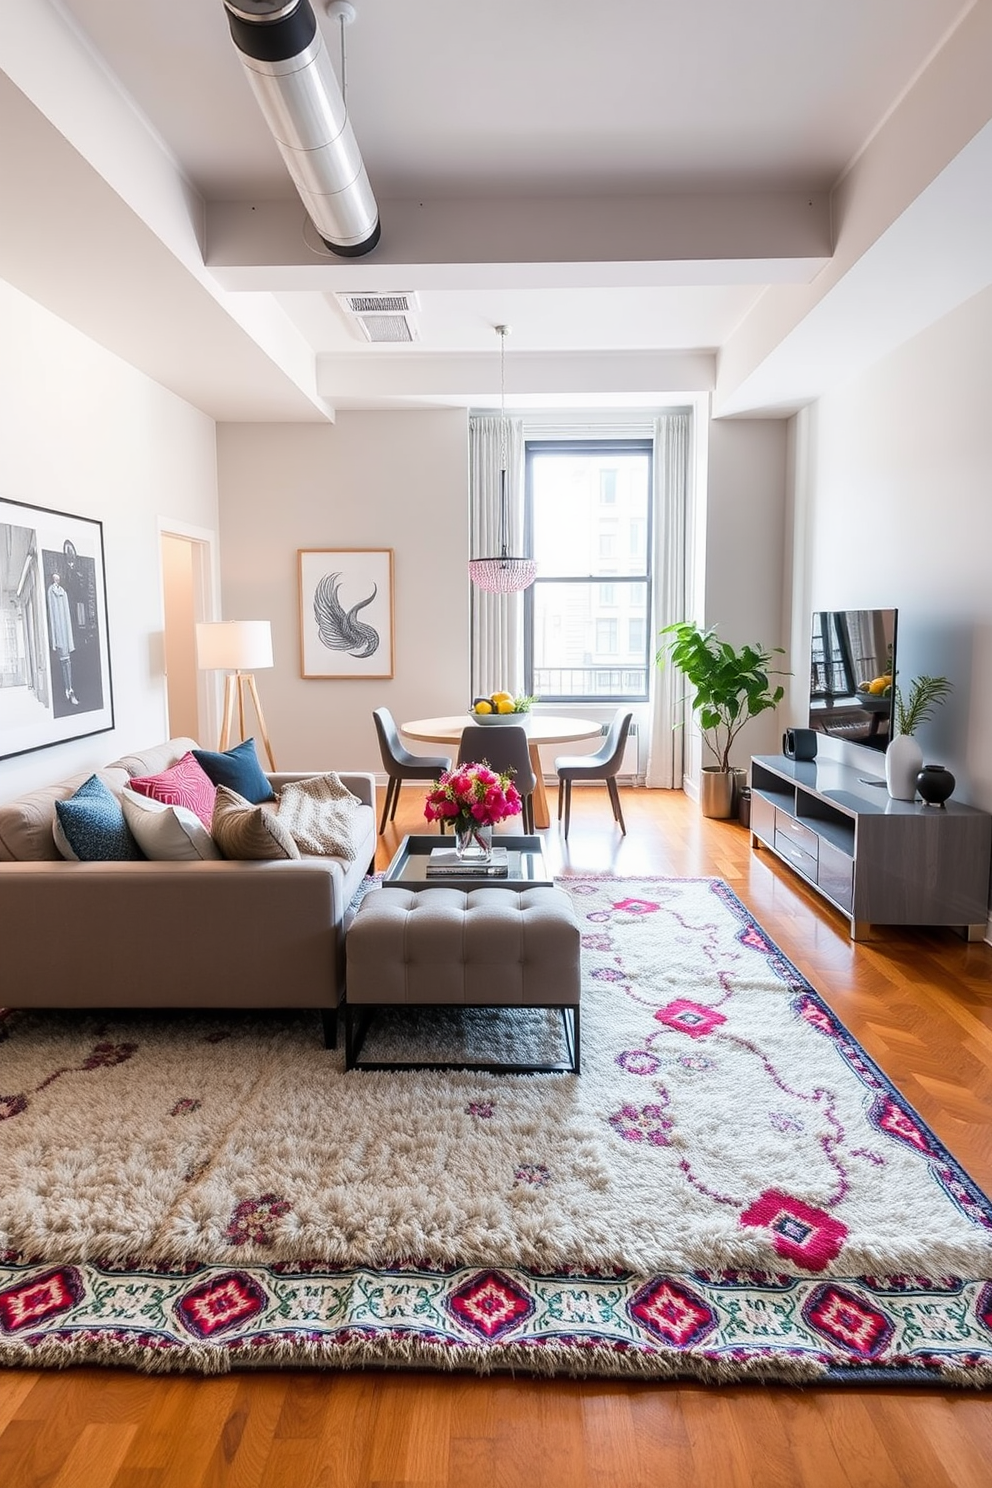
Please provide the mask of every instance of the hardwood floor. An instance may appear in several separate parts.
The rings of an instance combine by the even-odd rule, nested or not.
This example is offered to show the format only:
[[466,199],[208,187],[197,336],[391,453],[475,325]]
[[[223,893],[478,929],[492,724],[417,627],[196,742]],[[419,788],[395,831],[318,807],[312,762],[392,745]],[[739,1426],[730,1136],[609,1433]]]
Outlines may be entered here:
[[[0,1484],[5,1488],[319,1488],[674,1488],[945,1488],[985,1488],[992,1479],[992,1401],[987,1393],[917,1389],[726,1387],[379,1372],[258,1372],[208,1379],[80,1368],[62,1372],[0,1371]],[[750,851],[749,834],[735,823],[706,821],[681,794],[627,789],[622,795],[629,836],[620,838],[603,789],[576,787],[568,848],[553,825],[546,838],[555,868],[634,875],[717,875],[725,879],[987,1192],[992,1184],[992,948],[937,931],[886,932],[881,940],[854,945],[843,922],[768,853]],[[381,840],[379,862],[384,867],[404,831],[422,830],[420,788],[403,790],[396,823]]]

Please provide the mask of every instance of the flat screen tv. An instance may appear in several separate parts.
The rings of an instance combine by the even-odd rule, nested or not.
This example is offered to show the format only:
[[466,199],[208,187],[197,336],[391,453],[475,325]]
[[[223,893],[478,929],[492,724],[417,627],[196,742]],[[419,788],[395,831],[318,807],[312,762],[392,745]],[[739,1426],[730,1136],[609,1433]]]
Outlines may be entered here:
[[811,667],[809,727],[821,733],[884,752],[894,731],[897,610],[889,609],[814,611],[811,636]]

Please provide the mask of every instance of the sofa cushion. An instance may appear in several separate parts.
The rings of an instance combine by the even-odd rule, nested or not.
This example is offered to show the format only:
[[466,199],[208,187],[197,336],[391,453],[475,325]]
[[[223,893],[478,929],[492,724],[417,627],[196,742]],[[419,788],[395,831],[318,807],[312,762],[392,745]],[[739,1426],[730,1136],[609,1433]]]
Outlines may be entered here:
[[187,752],[174,766],[158,774],[131,778],[128,784],[132,791],[169,805],[181,806],[194,812],[206,828],[210,831],[214,807],[215,787],[199,765],[191,752]]
[[125,821],[120,800],[96,775],[91,775],[69,799],[56,801],[53,836],[62,858],[80,861],[124,861],[142,859],[144,855]]
[[[52,835],[56,801],[68,798],[91,776],[89,771],[25,794],[0,806],[0,861],[59,861],[61,857]],[[108,768],[96,773],[112,792],[118,793],[128,777],[123,770]]]
[[264,805],[249,802],[227,787],[220,784],[217,789],[212,825],[212,836],[224,857],[237,860],[298,859],[301,855],[291,834],[274,813],[265,809]]
[[170,768],[180,760],[185,754],[198,747],[197,740],[180,735],[167,741],[123,756],[107,768],[124,770],[129,777],[143,777],[160,773]]
[[223,752],[206,751],[198,748],[193,750],[194,756],[212,782],[217,786],[224,785],[250,803],[257,804],[275,799],[275,793],[258,760],[254,738],[248,738],[231,750]]
[[121,792],[121,802],[125,820],[146,857],[155,861],[194,861],[219,859],[222,854],[196,813],[182,806],[169,805],[126,788]]

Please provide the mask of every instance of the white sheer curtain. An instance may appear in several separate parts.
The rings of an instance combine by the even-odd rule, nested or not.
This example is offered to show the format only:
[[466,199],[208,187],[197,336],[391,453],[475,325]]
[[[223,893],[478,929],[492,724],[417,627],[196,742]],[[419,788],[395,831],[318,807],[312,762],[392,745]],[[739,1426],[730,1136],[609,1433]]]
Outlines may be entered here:
[[[654,577],[653,610],[655,631],[686,618],[687,514],[692,425],[691,412],[674,412],[659,416],[654,427]],[[680,789],[683,783],[684,757],[684,729],[676,726],[684,720],[683,680],[671,665],[653,669],[649,721],[649,743],[645,782],[648,787]]]
[[[473,697],[502,689],[516,694],[524,692],[523,593],[496,595],[471,586],[471,684]],[[497,555],[500,550],[499,482],[502,424],[500,417],[472,416],[469,425],[470,477],[470,557]],[[507,545],[512,556],[523,555],[524,527],[524,443],[523,420],[507,418],[508,521]]]

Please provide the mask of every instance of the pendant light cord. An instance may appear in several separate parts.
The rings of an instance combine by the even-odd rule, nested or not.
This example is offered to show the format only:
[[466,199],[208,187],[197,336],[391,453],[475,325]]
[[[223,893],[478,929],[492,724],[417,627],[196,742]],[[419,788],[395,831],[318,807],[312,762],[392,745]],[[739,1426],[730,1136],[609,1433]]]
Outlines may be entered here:
[[[477,587],[494,595],[503,596],[525,590],[535,581],[537,566],[533,559],[522,557],[511,557],[508,551],[508,424],[506,414],[505,368],[505,339],[510,330],[509,325],[495,325],[494,329],[500,338],[500,431],[499,506],[499,554],[469,560],[470,579]],[[489,486],[484,485],[486,516],[488,516]]]
[[500,336],[500,397],[501,419],[501,465],[504,469],[507,465],[508,446],[505,404],[505,341],[508,329],[506,326],[498,326],[497,331]]
[[508,469],[508,436],[505,403],[505,343],[509,328],[505,325],[495,327],[500,338],[500,547],[501,557],[506,558],[508,554]]

